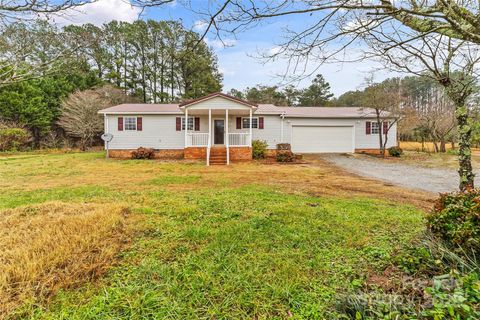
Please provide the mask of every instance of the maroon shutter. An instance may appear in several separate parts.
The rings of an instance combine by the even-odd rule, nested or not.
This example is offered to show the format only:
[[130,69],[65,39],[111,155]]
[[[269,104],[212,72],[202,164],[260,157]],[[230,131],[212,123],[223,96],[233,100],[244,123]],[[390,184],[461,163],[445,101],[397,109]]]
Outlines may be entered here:
[[370,135],[371,133],[371,123],[370,121],[366,121],[366,135]]
[[264,129],[264,117],[259,117],[258,124],[258,128],[260,129]]
[[118,117],[118,131],[123,131],[123,117]]
[[388,122],[383,122],[383,134],[387,134],[388,132],[389,127]]
[[200,131],[200,119],[199,117],[195,117],[194,120],[194,130],[196,131]]
[[236,120],[236,129],[241,129],[242,127],[242,119],[241,117],[237,117]]
[[176,117],[176,131],[181,131],[181,117]]
[[142,123],[143,125],[142,117],[137,117],[137,131],[142,131]]

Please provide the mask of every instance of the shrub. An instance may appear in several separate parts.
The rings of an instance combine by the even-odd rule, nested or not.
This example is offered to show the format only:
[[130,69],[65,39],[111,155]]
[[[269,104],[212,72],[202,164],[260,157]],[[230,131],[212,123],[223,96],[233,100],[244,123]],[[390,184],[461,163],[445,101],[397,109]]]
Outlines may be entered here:
[[282,162],[286,163],[289,162],[293,162],[295,161],[295,157],[294,153],[289,150],[277,150],[277,153],[276,158],[277,162]]
[[260,140],[253,140],[252,143],[252,149],[253,159],[261,159],[265,158],[267,147],[268,145],[266,141]]
[[403,154],[403,150],[400,147],[396,146],[392,146],[394,147],[390,147],[388,150],[389,155],[393,157],[399,157]]
[[154,157],[154,150],[151,148],[147,148],[141,147],[132,152],[132,159],[153,159]]
[[277,150],[288,150],[290,151],[291,149],[291,145],[288,143],[279,143],[281,144],[277,144]]
[[30,139],[30,136],[27,130],[22,128],[0,128],[0,151],[16,151],[21,149],[25,147],[28,143]]
[[439,199],[436,202],[433,211],[427,217],[427,225],[434,235],[444,240],[449,244],[480,253],[480,189],[467,190],[469,191],[447,193],[449,194],[441,194]]

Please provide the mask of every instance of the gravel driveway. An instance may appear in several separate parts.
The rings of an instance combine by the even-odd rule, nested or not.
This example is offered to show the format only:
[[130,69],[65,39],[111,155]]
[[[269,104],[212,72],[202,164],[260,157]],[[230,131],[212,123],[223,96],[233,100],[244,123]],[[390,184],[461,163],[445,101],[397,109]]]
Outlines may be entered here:
[[[457,190],[459,182],[458,173],[453,169],[431,168],[427,168],[405,164],[391,163],[387,163],[372,157],[356,155],[332,154],[327,154],[319,156],[323,159],[348,171],[367,177],[378,179],[393,184],[405,187],[423,190],[436,193]],[[476,176],[480,176],[480,171],[476,170]]]

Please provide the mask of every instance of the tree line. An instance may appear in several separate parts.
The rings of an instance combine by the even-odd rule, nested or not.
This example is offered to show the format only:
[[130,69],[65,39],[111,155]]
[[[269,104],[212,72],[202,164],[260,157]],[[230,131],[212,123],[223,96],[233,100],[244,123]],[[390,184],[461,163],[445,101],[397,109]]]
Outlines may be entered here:
[[[11,61],[0,70],[0,75],[11,80],[0,87],[0,121],[4,127],[13,125],[25,127],[31,134],[36,148],[43,142],[48,146],[56,146],[61,139],[57,138],[65,132],[57,123],[62,112],[62,102],[71,93],[110,84],[121,90],[131,101],[167,103],[202,96],[209,93],[220,91],[222,87],[222,76],[218,69],[217,58],[210,48],[200,39],[198,34],[184,28],[178,21],[136,21],[132,23],[113,21],[100,27],[89,24],[59,28],[42,19],[34,23],[16,22],[5,26],[0,36],[0,56],[3,61]],[[23,79],[21,73],[32,74],[31,69],[42,70],[36,76]],[[48,64],[48,70],[41,67]],[[22,80],[10,81],[16,77]]]
[[331,105],[334,95],[332,94],[330,85],[321,74],[317,74],[310,85],[303,89],[298,88],[292,85],[285,86],[283,89],[278,86],[259,85],[252,87],[247,87],[244,91],[233,88],[227,93],[241,99],[247,100],[253,103],[273,104],[279,106],[322,106]]

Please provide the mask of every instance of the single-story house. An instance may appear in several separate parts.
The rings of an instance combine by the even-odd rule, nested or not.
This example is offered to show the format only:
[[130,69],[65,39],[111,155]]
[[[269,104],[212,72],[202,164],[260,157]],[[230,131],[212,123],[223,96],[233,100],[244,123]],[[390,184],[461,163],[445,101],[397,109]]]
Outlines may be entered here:
[[397,129],[395,124],[389,129],[383,128],[389,125],[387,121],[378,126],[373,109],[350,107],[282,107],[269,104],[256,104],[221,93],[214,93],[197,99],[177,104],[123,104],[98,111],[105,119],[105,132],[114,135],[108,146],[112,157],[129,157],[131,151],[140,147],[153,148],[157,158],[205,159],[206,163],[229,163],[233,161],[248,160],[252,158],[252,140],[265,140],[273,153],[278,143],[290,143],[293,153],[340,153],[371,152],[379,149],[379,131],[388,131],[388,147],[395,146],[397,142]]

